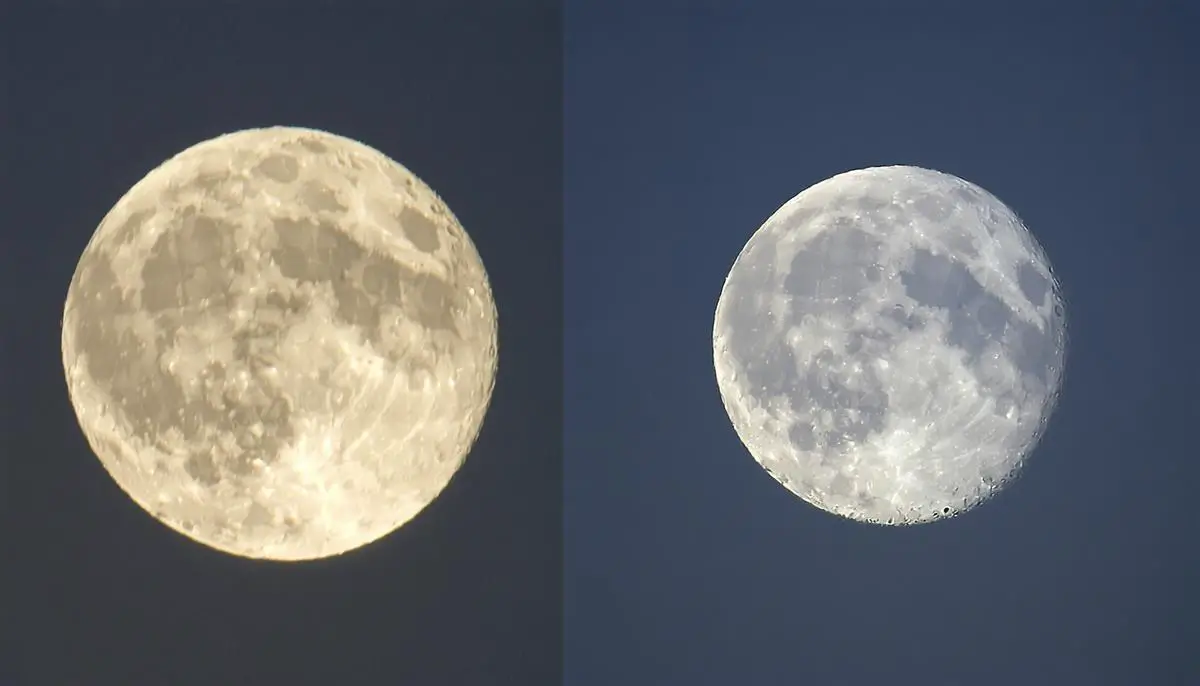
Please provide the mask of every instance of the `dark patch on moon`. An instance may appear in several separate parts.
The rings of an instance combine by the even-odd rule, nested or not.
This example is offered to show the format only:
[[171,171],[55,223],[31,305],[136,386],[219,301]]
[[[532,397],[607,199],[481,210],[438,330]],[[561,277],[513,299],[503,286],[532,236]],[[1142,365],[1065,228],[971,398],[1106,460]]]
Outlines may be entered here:
[[853,298],[869,285],[869,270],[876,265],[881,247],[877,239],[865,232],[853,227],[825,231],[813,238],[794,257],[784,281],[784,290],[795,298],[794,302],[799,314],[808,313],[819,315],[834,309],[842,309],[848,306],[847,299]]
[[299,174],[299,164],[293,156],[280,153],[272,153],[263,159],[255,168],[256,172],[273,180],[282,183],[290,183],[296,180]]
[[[883,312],[885,317],[908,331],[916,331],[925,327],[926,319],[919,313],[906,311],[901,305],[894,305]],[[880,330],[879,332],[883,337],[888,338],[887,334]]]
[[950,329],[947,335],[947,343],[966,351],[971,361],[977,361],[989,341],[1000,341],[1021,372],[1046,382],[1052,369],[1056,342],[1035,326],[1016,316],[1002,300],[984,289],[963,264],[924,249],[916,249],[911,269],[900,273],[906,293],[920,304],[946,309],[949,315]]
[[200,191],[203,196],[211,196],[215,194],[213,192],[223,187],[224,183],[230,178],[229,172],[202,172],[195,177],[188,185],[188,189],[195,189]]
[[247,527],[266,526],[270,525],[273,520],[271,513],[267,508],[257,501],[251,503],[246,516],[242,524]]
[[1024,261],[1018,266],[1017,275],[1018,285],[1025,297],[1035,306],[1040,306],[1044,302],[1045,296],[1050,288],[1050,283],[1037,269],[1030,261]]
[[453,316],[455,310],[459,307],[456,290],[444,280],[430,274],[409,272],[406,300],[407,308],[415,313],[415,318],[425,326],[436,330],[447,331],[455,331]]
[[922,193],[913,198],[913,208],[923,217],[935,223],[941,225],[954,214],[954,207],[948,203],[945,197],[938,194]]
[[411,207],[406,206],[396,219],[403,233],[417,249],[430,254],[439,247],[440,243],[438,236],[438,227],[423,215]]
[[274,223],[279,244],[270,253],[284,276],[306,282],[328,282],[340,276],[345,266],[357,260],[365,253],[364,249],[351,239],[334,224],[326,221],[320,222],[303,219],[275,218]]
[[876,512],[880,507],[881,499],[863,490],[857,490],[855,493],[856,503],[855,507],[858,512]]
[[840,216],[851,215],[861,212],[864,220],[870,221],[870,218],[876,215],[883,210],[894,207],[894,203],[872,195],[862,195],[840,194],[831,206],[833,213]]
[[[344,276],[333,283],[333,288],[338,305],[337,314],[340,319],[350,325],[360,328],[373,343],[379,341],[379,329],[381,322],[381,311],[378,304],[383,297],[373,297],[369,291],[356,285],[348,278]],[[386,287],[380,285],[381,291]],[[364,266],[364,277],[367,270]]]
[[142,269],[143,282],[142,303],[143,309],[154,314],[168,311],[200,306],[215,298],[224,301],[228,294],[228,286],[233,276],[228,266],[222,263],[225,256],[234,254],[232,242],[232,226],[220,220],[197,213],[193,208],[182,210],[178,226],[160,235]]
[[815,434],[812,424],[804,421],[796,421],[791,427],[788,432],[791,443],[796,447],[802,450],[813,450],[816,445]]
[[947,227],[943,239],[948,247],[957,254],[964,255],[969,258],[976,258],[979,254],[978,250],[974,243],[971,235],[960,225],[956,224]]
[[[418,273],[388,257],[365,249],[332,223],[285,219],[276,219],[280,245],[271,252],[284,275],[301,281],[332,282],[338,305],[337,313],[341,320],[363,328],[366,335],[374,342],[380,341],[378,330],[381,304],[397,304],[418,323],[426,328],[458,334],[454,316],[465,306],[457,289],[441,278],[425,273]],[[352,276],[361,275],[361,288]]]
[[212,486],[220,482],[221,476],[211,454],[205,451],[198,451],[192,453],[184,463],[185,470],[191,477],[204,486]]
[[963,303],[975,298],[984,292],[982,287],[962,264],[922,248],[916,248],[914,252],[913,262],[909,269],[900,273],[900,278],[908,295],[921,304],[956,309]]
[[313,138],[306,138],[308,137],[299,139],[299,144],[311,153],[321,154],[327,152],[328,148],[325,144]]
[[88,375],[97,386],[108,392],[112,410],[127,421],[133,433],[154,444],[169,428],[178,428],[187,436],[194,436],[197,425],[204,419],[199,415],[184,411],[184,399],[181,389],[159,369],[155,350],[147,350],[147,346],[130,328],[129,321],[134,312],[133,302],[123,296],[110,265],[106,260],[93,258],[80,267],[73,287],[76,316],[76,353],[85,356]]
[[382,262],[376,261],[364,264],[361,278],[363,289],[367,294],[384,299],[398,298],[401,294],[394,278],[394,274]]
[[314,212],[325,212],[340,213],[346,210],[347,206],[339,200],[333,189],[316,180],[309,180],[304,183],[298,193],[298,198],[303,205]]

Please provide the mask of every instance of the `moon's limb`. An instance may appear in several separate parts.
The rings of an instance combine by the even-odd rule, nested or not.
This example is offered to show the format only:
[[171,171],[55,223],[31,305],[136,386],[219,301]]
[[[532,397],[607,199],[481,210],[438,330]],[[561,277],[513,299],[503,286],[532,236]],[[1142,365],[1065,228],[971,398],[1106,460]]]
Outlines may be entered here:
[[737,433],[757,461],[796,495],[822,509],[854,519],[887,524],[918,523],[965,511],[993,494],[1016,475],[1055,406],[1065,357],[1066,330],[1061,293],[1044,252],[1013,212],[981,188],[950,175],[912,167],[878,167],[841,174],[805,190],[774,213],[744,247],[725,282],[714,321],[714,363],[721,396]]
[[302,559],[333,555],[371,542],[407,522],[438,495],[464,460],[481,427],[495,379],[497,319],[486,272],[470,238],[437,195],[405,168],[361,143],[316,130],[277,127],[236,132],[198,144],[167,161],[135,185],[105,217],[83,253],[68,293],[63,320],[63,359],[72,400],[87,440],[123,491],[169,526],[212,547],[251,558]]

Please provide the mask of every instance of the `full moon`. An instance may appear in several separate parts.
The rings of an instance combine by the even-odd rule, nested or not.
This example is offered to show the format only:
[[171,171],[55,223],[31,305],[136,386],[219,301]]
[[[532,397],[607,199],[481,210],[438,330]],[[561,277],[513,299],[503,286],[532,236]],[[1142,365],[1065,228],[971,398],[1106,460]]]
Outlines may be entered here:
[[189,147],[150,172],[114,205],[83,250],[67,294],[62,325],[62,355],[70,397],[86,440],[119,487],[157,520],[202,544],[240,557],[282,560],[314,559],[340,554],[379,539],[413,518],[446,487],[476,440],[490,400],[497,366],[497,316],[486,272],[473,243],[443,201],[409,170],[362,143],[313,129],[275,127],[230,133]]
[[1066,350],[1066,320],[1060,287],[1043,250],[1013,211],[982,188],[949,174],[905,165],[852,170],[818,183],[787,202],[748,240],[727,277],[716,309],[713,338],[715,370],[721,397],[737,434],[757,462],[791,492],[820,509],[858,521],[894,525],[923,523],[965,512],[997,493],[1017,476],[1058,402]]

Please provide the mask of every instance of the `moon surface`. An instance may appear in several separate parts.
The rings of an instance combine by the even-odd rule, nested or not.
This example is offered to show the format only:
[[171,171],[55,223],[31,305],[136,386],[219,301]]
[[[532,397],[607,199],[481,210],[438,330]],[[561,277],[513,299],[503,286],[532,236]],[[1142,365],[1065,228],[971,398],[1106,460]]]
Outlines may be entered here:
[[299,561],[340,554],[383,537],[414,517],[440,493],[464,461],[480,430],[491,396],[497,365],[497,316],[486,271],[470,238],[440,198],[409,170],[362,143],[313,129],[274,127],[227,134],[189,147],[146,175],[106,215],[83,252],[66,297],[62,334],[63,363],[73,407],[90,446],[121,489],[158,520],[198,542],[236,556]]
[[777,210],[745,245],[727,277],[716,309],[713,338],[715,371],[720,393],[736,432],[753,457],[779,482],[806,502],[831,513],[864,522],[897,525],[922,523],[966,512],[999,491],[1018,474],[1058,402],[1066,351],[1066,321],[1062,294],[1045,253],[1017,216],[1001,201],[978,186],[946,173],[907,166],[888,166],[845,172],[808,188]]

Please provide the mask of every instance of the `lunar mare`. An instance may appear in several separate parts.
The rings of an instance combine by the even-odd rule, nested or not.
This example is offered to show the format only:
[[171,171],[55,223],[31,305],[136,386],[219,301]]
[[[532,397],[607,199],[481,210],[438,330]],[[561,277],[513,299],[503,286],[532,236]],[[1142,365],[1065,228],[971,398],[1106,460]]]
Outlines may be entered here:
[[247,557],[294,560],[332,556],[377,540],[411,519],[444,489],[474,444],[490,401],[497,364],[497,316],[486,271],[468,235],[440,198],[410,171],[365,144],[317,130],[277,127],[241,131],[208,140],[179,153],[143,178],[106,215],[83,252],[68,291],[63,318],[62,350],[68,388],[81,428],[106,470],[133,500],[169,527],[216,549]]
[[737,434],[755,459],[786,488],[818,508],[859,521],[894,525],[921,523],[965,512],[999,491],[1017,475],[1057,404],[1066,352],[1066,320],[1060,287],[1044,251],[1010,208],[980,187],[948,174],[914,167],[894,166],[847,171],[808,188],[777,210],[749,240],[727,276],[715,314],[713,337],[715,371],[721,396]]

